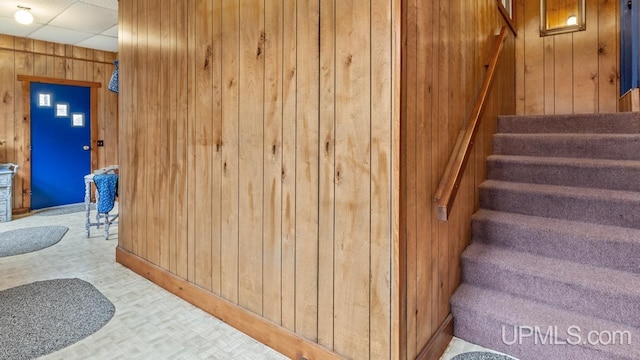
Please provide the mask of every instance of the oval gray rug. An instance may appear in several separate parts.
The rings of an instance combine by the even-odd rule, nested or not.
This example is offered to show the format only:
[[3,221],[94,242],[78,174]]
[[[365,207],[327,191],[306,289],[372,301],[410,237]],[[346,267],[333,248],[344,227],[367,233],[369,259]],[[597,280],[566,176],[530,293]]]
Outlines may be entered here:
[[[53,216],[62,215],[86,211],[84,202],[79,204],[73,204],[69,205],[61,206],[38,210],[33,214],[36,216]],[[95,203],[90,203],[90,209],[95,212]]]
[[115,313],[115,306],[91,284],[79,279],[57,279],[37,282],[0,291],[0,351],[0,359],[31,359],[54,352],[77,342],[94,333],[108,323]]
[[463,353],[455,356],[450,360],[513,360],[514,358],[504,355],[494,353],[490,352],[480,351],[476,351],[472,352]]
[[43,226],[39,227],[32,227],[13,230],[0,233],[0,257],[12,256],[40,250],[53,245],[60,241],[65,234],[69,229],[64,226]]

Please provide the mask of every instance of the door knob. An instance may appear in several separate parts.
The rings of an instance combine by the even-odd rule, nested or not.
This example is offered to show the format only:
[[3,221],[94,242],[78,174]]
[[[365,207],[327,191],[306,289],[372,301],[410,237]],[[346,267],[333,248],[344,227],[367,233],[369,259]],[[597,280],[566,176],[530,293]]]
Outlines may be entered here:
[[84,150],[86,151],[90,149],[90,146],[86,145],[84,145],[83,147],[83,151]]

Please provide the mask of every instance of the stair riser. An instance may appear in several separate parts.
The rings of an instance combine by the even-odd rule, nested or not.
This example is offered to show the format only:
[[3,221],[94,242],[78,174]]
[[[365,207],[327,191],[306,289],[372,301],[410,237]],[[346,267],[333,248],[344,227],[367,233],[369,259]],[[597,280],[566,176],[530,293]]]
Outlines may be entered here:
[[502,133],[640,133],[640,115],[631,113],[620,113],[615,115],[615,119],[608,117],[596,115],[586,115],[582,114],[555,116],[503,116],[499,117],[498,126],[498,131]]
[[597,199],[560,194],[551,194],[532,191],[530,192],[514,191],[506,189],[480,187],[480,207],[487,209],[529,215],[588,222],[600,224],[626,227],[631,228],[640,228],[640,202],[630,200],[610,199],[606,198]]
[[[462,284],[451,299],[455,335],[463,339],[523,359],[561,359],[565,360],[600,359],[638,359],[635,331],[632,346],[551,345],[535,343],[532,337],[525,338],[523,343],[509,345],[504,337],[513,338],[515,325],[530,326],[556,324],[560,327],[560,336],[566,336],[566,327],[581,324],[583,329],[595,330],[606,327],[629,326],[640,328],[640,292],[628,287],[637,282],[640,271],[640,246],[635,230],[592,226],[585,228],[576,223],[566,223],[485,211],[475,216],[472,225],[473,243],[462,256]],[[549,116],[501,116],[498,121],[498,132],[493,139],[493,154],[535,157],[549,157],[554,159],[517,158],[496,156],[488,159],[487,174],[489,181],[480,187],[480,207],[496,211],[630,228],[640,229],[640,195],[606,190],[640,192],[640,167],[628,162],[578,161],[557,158],[640,160],[640,113],[567,115]],[[518,253],[523,252],[574,263],[558,263],[551,260]],[[601,267],[630,272],[619,273]],[[591,265],[599,268],[584,267],[575,263]],[[569,188],[525,184],[565,186]],[[616,284],[629,284],[619,288]]]
[[629,181],[629,179],[640,179],[640,167],[606,166],[601,167],[559,164],[544,164],[509,162],[494,160],[489,160],[487,164],[487,178],[495,180],[529,183],[608,189],[613,190],[640,191],[640,181]]
[[522,297],[568,310],[589,315],[597,314],[601,318],[623,323],[636,327],[640,326],[640,296],[633,296],[629,294],[613,293],[590,286],[577,283],[565,283],[552,278],[542,277],[535,275],[520,273],[512,269],[502,269],[489,262],[477,262],[463,256],[462,275],[464,283],[508,293],[512,295]]
[[550,157],[584,158],[599,159],[640,160],[640,137],[627,137],[617,138],[613,137],[597,138],[572,137],[572,136],[561,137],[553,136],[546,137],[542,136],[502,136],[498,134],[493,139],[493,154]]
[[[519,334],[512,325],[492,318],[488,318],[483,314],[479,314],[453,305],[451,309],[454,319],[454,335],[469,342],[514,356],[522,360],[558,359],[567,360],[633,360],[632,356],[627,357],[610,353],[606,353],[593,348],[565,345],[549,345],[551,341],[547,341],[544,345],[539,339],[537,345],[533,337],[523,337],[522,343],[517,342],[511,345],[514,341],[514,334]],[[567,333],[562,329],[558,329],[558,334]],[[545,331],[548,327],[541,326],[541,330]],[[567,340],[553,340],[557,343]],[[526,324],[531,327],[537,324]]]
[[636,254],[640,254],[640,243],[634,243],[619,241],[607,240],[597,237],[585,237],[575,234],[554,232],[553,229],[539,230],[521,227],[516,224],[507,224],[488,221],[472,220],[472,235],[473,241],[490,245],[499,246],[543,256],[573,261],[580,263],[636,273],[640,273],[640,257]]

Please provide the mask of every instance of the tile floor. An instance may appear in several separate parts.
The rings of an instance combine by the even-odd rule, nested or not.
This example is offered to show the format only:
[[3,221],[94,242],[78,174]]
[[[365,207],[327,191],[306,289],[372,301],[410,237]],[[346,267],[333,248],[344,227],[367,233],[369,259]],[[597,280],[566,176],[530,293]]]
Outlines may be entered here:
[[504,354],[488,349],[482,347],[465,341],[454,337],[445,351],[440,360],[450,360],[457,355],[468,352],[474,352],[479,351],[486,352],[490,352],[499,354],[504,355]]
[[223,359],[286,359],[281,354],[265,346],[114,262],[118,235],[117,226],[112,226],[109,240],[104,241],[103,232],[92,230],[92,236],[87,240],[84,230],[84,212],[65,215],[51,216],[23,216],[6,223],[0,223],[0,232],[24,227],[50,225],[63,225],[69,227],[69,231],[60,242],[53,246],[36,252],[9,257],[0,258],[0,290],[37,281],[58,278],[79,278],[91,283],[107,297],[116,306],[116,313],[109,323],[98,332],[73,345],[46,356],[41,359]]
[[[84,230],[84,212],[64,215],[50,216],[30,215],[15,217],[13,221],[0,224],[0,232],[31,226],[60,225],[69,227],[69,231],[58,244],[36,252],[9,257],[0,258],[0,290],[6,289],[36,281],[58,278],[79,278],[91,283],[115,304],[116,314],[104,328],[80,342],[41,358],[46,359],[222,359],[255,360],[285,359],[284,356],[137,275],[115,262],[115,252],[118,236],[118,225],[112,226],[109,240],[104,240],[102,231],[93,228],[91,237],[87,240]],[[448,360],[463,352],[487,350],[454,337],[441,360]]]

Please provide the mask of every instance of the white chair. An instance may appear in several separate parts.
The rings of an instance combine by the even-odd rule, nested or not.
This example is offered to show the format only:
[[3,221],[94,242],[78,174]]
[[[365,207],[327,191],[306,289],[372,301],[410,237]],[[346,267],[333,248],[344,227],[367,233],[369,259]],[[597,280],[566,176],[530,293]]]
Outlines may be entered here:
[[87,224],[87,238],[90,234],[90,226],[95,225],[98,229],[103,224],[105,228],[105,239],[108,239],[109,233],[109,226],[118,218],[119,214],[111,215],[110,214],[114,207],[118,183],[118,175],[106,173],[94,175],[93,180],[96,186],[96,211],[97,209],[96,223],[91,223]]

